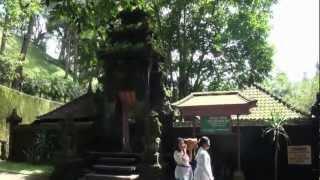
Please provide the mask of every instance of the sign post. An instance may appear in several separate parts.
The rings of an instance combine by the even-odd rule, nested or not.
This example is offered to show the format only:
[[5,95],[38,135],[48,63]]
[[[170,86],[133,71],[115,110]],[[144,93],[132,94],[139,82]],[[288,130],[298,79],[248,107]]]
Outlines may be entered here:
[[312,163],[311,146],[309,145],[302,145],[298,146],[288,146],[288,164],[291,165],[311,165]]
[[201,117],[200,126],[200,132],[203,134],[226,134],[231,133],[231,119],[227,117],[211,117],[205,116],[207,117]]

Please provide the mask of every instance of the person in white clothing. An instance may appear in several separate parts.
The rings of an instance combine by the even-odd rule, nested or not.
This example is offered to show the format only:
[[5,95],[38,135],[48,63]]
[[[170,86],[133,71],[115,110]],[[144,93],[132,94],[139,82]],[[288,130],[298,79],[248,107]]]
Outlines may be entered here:
[[211,161],[210,154],[209,156],[208,150],[210,147],[210,142],[209,138],[204,136],[204,137],[201,138],[199,142],[199,148],[195,158],[196,162],[196,167],[194,173],[194,180],[214,180],[213,173],[212,175]]
[[176,147],[177,146],[174,152],[174,159],[176,163],[175,174],[175,179],[178,180],[192,180],[193,175],[192,168],[190,164],[190,158],[187,152],[187,147],[185,143],[183,138],[178,138]]

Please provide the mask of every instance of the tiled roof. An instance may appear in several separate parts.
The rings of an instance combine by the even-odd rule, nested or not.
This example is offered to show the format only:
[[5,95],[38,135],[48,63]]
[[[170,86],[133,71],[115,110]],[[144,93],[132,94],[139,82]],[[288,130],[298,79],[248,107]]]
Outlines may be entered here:
[[202,106],[206,106],[225,105],[232,105],[243,104],[252,103],[251,99],[249,99],[241,95],[239,92],[235,91],[216,91],[214,92],[196,92],[192,93],[186,97],[174,103],[173,102],[173,106],[181,107]]
[[[257,107],[254,107],[250,110],[251,114],[247,115],[242,115],[241,114],[240,119],[245,120],[264,120],[271,119],[271,113],[274,112],[280,113],[280,116],[286,119],[303,119],[309,117],[309,114],[300,110],[297,109],[284,101],[280,98],[273,95],[269,92],[263,88],[257,85],[253,85],[250,87],[248,87],[241,91],[241,94],[246,97],[250,99],[254,99],[257,100]],[[234,119],[237,117],[231,117]]]
[[[280,116],[288,120],[287,124],[293,124],[291,125],[309,123],[310,116],[311,115],[298,109],[287,103],[280,98],[274,95],[258,85],[253,85],[245,88],[239,92],[245,98],[253,100],[257,100],[256,107],[251,108],[250,111],[251,113],[247,115],[240,115],[239,120],[240,126],[257,126],[266,125],[266,120],[272,119],[271,113],[276,112],[280,113]],[[192,127],[192,121],[178,121],[173,123],[173,126],[177,128],[182,127]],[[237,118],[236,116],[231,116],[233,122],[234,120],[233,126],[237,126],[236,122]],[[198,128],[200,126],[199,122],[195,124]]]

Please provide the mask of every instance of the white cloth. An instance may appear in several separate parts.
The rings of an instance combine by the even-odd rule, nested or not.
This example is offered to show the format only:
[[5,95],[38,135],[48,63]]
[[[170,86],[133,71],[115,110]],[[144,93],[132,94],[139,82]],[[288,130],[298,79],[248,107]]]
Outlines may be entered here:
[[179,152],[180,151],[175,151],[174,154],[174,159],[177,165],[175,169],[175,178],[181,180],[192,180],[193,175],[192,170],[192,169],[189,162],[190,160],[190,159],[186,152],[185,154],[183,151]]
[[214,180],[213,173],[212,175],[211,163],[211,159],[209,154],[206,150],[201,147],[200,147],[195,158],[196,162],[196,167],[194,173],[194,180]]

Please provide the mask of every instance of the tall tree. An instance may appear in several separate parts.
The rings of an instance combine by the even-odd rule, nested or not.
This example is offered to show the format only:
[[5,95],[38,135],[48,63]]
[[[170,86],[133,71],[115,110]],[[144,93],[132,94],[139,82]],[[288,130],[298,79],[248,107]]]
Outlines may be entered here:
[[6,13],[4,22],[3,27],[2,37],[1,41],[0,54],[3,54],[4,52],[7,40],[8,36],[7,38],[9,20],[9,15],[7,14]]
[[[41,0],[31,0],[29,1],[19,1],[19,3],[20,7],[23,12],[23,16],[28,20],[26,33],[24,35],[20,52],[20,56],[19,60],[22,62],[25,60],[31,39],[31,38],[33,34],[33,29],[35,21],[35,16],[41,11],[42,7]],[[12,86],[18,89],[21,89],[22,84],[23,80],[23,66],[22,64],[16,69],[17,74],[17,78],[15,79]]]
[[15,27],[17,27],[20,23],[21,25],[21,18],[22,12],[21,7],[19,4],[18,0],[9,0],[11,1],[3,0],[5,1],[0,1],[3,6],[5,15],[4,16],[4,20],[2,26],[3,27],[2,31],[2,35],[0,49],[0,54],[3,54],[5,51],[5,49],[7,41],[8,36],[10,36],[10,30],[11,30]]
[[204,89],[220,89],[224,88],[237,87],[247,83],[260,82],[266,77],[271,69],[273,49],[267,42],[267,38],[269,30],[269,26],[268,22],[271,12],[270,8],[274,1],[270,0],[242,1],[195,0],[181,1],[172,1],[153,1],[150,5],[156,14],[155,16],[158,35],[160,38],[159,45],[165,53],[168,58],[168,70],[171,75],[171,84],[173,89],[177,89],[180,98],[186,95],[192,91],[200,91]]
[[20,53],[21,57],[20,57],[21,59],[19,60],[24,61],[26,56],[29,45],[31,40],[31,36],[33,35],[33,27],[35,23],[35,15],[33,15],[29,17],[29,20],[26,34],[25,34],[23,39]]
[[22,43],[20,54],[21,58],[20,60],[23,61],[25,60],[25,56],[26,56],[29,45],[33,34],[33,30],[35,23],[36,17],[41,11],[43,6],[41,0],[31,0],[29,1],[19,1],[19,3],[26,19],[27,19],[27,30],[24,36]]
[[60,38],[60,51],[59,58],[65,66],[66,71],[76,79],[85,83],[90,82],[93,77],[97,77],[101,71],[99,65],[97,64],[96,51],[101,45],[105,43],[108,24],[111,19],[116,13],[117,9],[116,6],[120,2],[109,0],[83,1],[76,1],[72,0],[62,1],[55,1],[53,0],[49,2],[52,3],[53,9],[50,14],[47,26],[48,26],[50,32],[58,34]]
[[[123,9],[140,7],[149,12],[153,17],[152,26],[154,26],[156,37],[154,42],[164,54],[167,60],[166,67],[171,88],[177,92],[176,98],[185,96],[192,91],[200,91],[206,89],[222,89],[226,88],[237,87],[247,83],[260,82],[266,77],[271,69],[273,49],[267,42],[267,38],[269,31],[269,20],[271,13],[270,7],[275,1],[269,0],[228,1],[210,0],[189,0],[185,1],[179,0],[132,0],[114,1],[108,0],[84,1],[66,0],[59,3],[54,9],[60,17],[68,18],[76,28],[76,32],[80,35],[78,43],[79,48],[83,48],[85,53],[80,52],[78,61],[81,67],[97,63],[90,63],[90,61],[96,62],[95,48],[102,46],[104,41],[108,39],[108,21],[112,21],[118,12]],[[81,57],[92,57],[89,59],[84,59]]]

